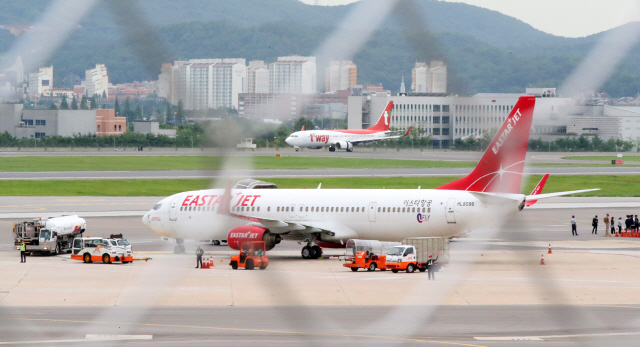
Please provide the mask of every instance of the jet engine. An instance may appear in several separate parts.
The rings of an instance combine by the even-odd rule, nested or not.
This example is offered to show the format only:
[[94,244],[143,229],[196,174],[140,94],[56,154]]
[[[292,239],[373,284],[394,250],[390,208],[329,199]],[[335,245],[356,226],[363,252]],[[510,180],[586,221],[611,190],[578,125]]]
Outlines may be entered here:
[[341,150],[345,150],[348,152],[352,152],[353,150],[353,145],[351,142],[343,141],[339,141],[335,143],[336,149]]
[[279,235],[271,233],[265,228],[257,226],[246,225],[242,225],[233,228],[229,231],[227,240],[229,247],[235,250],[240,250],[243,242],[256,241],[265,241],[266,250],[270,250],[276,246],[275,245],[280,243],[282,239]]

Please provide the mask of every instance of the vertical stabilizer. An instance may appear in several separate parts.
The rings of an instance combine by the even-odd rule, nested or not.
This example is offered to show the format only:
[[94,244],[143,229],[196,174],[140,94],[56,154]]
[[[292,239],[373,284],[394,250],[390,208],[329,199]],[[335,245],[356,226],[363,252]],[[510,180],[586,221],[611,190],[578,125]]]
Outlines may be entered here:
[[374,125],[368,128],[367,130],[382,131],[388,131],[389,129],[390,119],[393,106],[393,101],[389,101],[385,109],[378,120],[378,122]]
[[521,181],[526,155],[535,101],[535,96],[522,96],[518,101],[505,121],[474,170],[469,175],[437,188],[438,189],[460,190],[482,192],[507,193],[517,194],[520,190]]

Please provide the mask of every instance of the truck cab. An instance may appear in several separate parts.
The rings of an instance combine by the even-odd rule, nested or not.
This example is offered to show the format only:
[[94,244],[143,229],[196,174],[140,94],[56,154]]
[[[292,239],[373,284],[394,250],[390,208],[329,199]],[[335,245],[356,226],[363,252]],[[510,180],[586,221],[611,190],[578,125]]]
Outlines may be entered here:
[[410,273],[416,271],[414,270],[419,269],[418,264],[416,257],[416,251],[414,246],[406,245],[394,246],[387,254],[386,257],[386,262],[385,266],[390,269],[394,272],[398,272],[400,270],[405,270]]
[[126,263],[133,261],[133,256],[131,250],[128,250],[122,247],[112,245],[111,239],[95,238],[74,238],[71,258],[77,260],[81,260],[87,263],[101,261],[105,263],[119,262]]

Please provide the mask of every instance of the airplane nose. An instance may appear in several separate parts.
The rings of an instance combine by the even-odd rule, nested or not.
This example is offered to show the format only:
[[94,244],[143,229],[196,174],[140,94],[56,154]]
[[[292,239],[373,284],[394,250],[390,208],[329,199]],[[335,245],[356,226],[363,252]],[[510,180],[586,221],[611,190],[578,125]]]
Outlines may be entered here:
[[292,146],[293,146],[293,139],[290,137],[288,137],[285,141],[286,143]]
[[149,213],[151,212],[148,212],[142,217],[142,221],[144,225],[148,227],[149,225]]

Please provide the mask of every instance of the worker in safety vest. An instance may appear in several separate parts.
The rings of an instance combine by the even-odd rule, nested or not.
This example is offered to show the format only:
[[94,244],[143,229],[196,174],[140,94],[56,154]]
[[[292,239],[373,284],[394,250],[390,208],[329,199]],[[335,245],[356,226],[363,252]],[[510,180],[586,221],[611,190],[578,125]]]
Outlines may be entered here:
[[24,242],[22,242],[20,246],[21,262],[22,263],[26,263],[26,246]]
[[435,280],[435,276],[434,275],[435,271],[434,260],[432,256],[430,254],[427,262],[427,266],[428,278],[430,281],[431,279]]
[[202,268],[202,257],[204,253],[204,252],[200,245],[198,245],[198,247],[196,251],[197,261],[196,269],[197,268],[199,267]]

